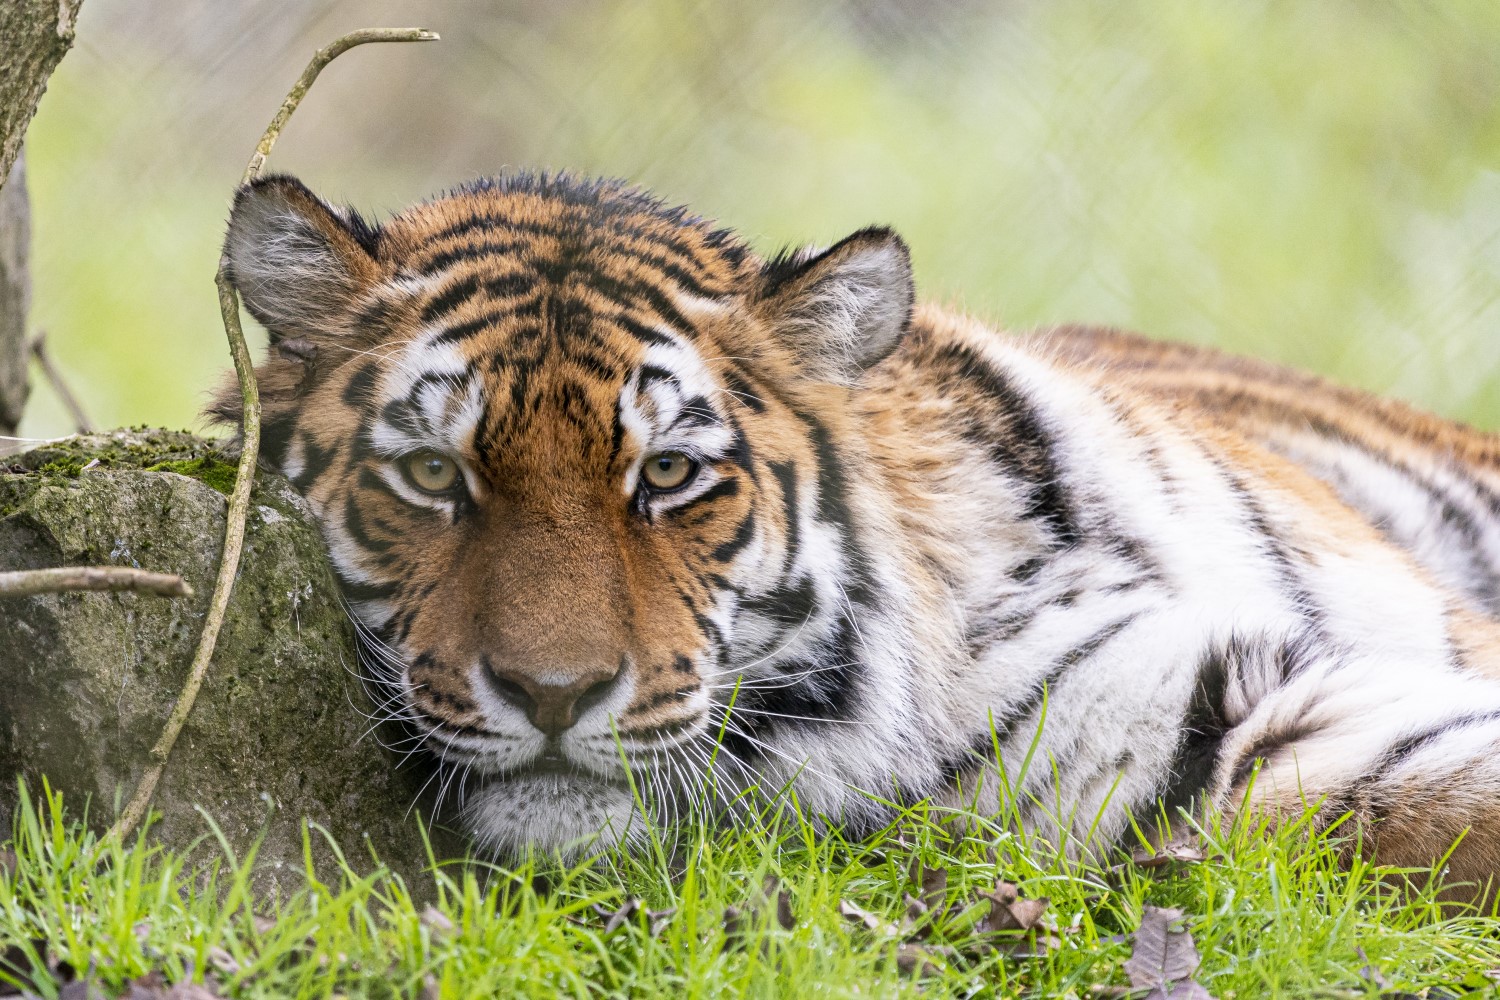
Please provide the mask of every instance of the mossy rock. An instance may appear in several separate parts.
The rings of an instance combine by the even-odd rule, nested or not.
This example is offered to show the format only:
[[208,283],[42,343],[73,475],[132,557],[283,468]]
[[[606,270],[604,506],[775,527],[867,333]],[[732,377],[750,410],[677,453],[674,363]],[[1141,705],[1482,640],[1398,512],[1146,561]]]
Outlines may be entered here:
[[[130,593],[70,593],[0,601],[0,814],[14,808],[17,774],[35,791],[43,777],[98,828],[107,824],[136,785],[186,675],[216,575],[235,467],[211,442],[185,433],[141,429],[73,438],[0,461],[0,570],[68,565],[123,565],[183,575],[196,596],[174,600]],[[417,817],[427,811],[418,794],[427,776],[416,763],[402,766],[369,729],[372,707],[356,675],[355,642],[311,512],[284,478],[261,471],[252,498],[240,571],[208,677],[165,771],[153,805],[162,813],[152,836],[179,847],[209,831],[200,806],[241,853],[264,831],[257,880],[264,889],[280,884],[279,871],[302,869],[302,819],[325,827],[358,867],[368,867],[369,850],[400,873],[413,877],[429,864]],[[433,845],[440,858],[462,850],[455,837],[438,832]],[[327,865],[331,850],[314,835],[314,855]]]

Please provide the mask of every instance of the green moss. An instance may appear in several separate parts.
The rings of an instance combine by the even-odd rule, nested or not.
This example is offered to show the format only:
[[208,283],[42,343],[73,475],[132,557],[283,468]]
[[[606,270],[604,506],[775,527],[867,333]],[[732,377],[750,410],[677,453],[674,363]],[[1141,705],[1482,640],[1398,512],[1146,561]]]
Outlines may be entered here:
[[185,432],[143,428],[71,437],[48,443],[16,457],[14,462],[28,472],[74,478],[93,462],[96,468],[117,469],[146,469],[165,462],[189,462],[214,455],[213,443]]
[[162,461],[147,467],[146,471],[157,472],[165,471],[177,473],[197,480],[227,496],[232,492],[237,476],[237,468],[219,459],[216,455],[207,454],[195,459],[185,460]]

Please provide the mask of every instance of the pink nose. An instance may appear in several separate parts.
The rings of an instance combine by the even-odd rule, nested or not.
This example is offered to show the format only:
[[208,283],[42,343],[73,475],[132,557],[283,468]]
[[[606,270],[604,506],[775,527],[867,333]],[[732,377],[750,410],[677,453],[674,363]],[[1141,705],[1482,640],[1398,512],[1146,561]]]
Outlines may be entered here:
[[620,675],[619,666],[591,670],[568,682],[559,684],[543,682],[522,671],[498,666],[487,662],[486,674],[492,688],[502,699],[524,711],[531,723],[548,736],[555,736],[574,725],[579,714],[603,700],[613,689]]

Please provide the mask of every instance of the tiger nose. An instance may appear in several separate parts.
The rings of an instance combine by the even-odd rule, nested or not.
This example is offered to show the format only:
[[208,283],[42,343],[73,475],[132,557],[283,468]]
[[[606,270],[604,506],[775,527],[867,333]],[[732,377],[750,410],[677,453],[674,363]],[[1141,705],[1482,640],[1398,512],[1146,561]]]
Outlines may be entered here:
[[548,736],[556,736],[573,725],[580,714],[601,701],[613,690],[621,672],[619,667],[594,669],[564,683],[549,683],[521,671],[486,663],[486,674],[494,691],[504,700],[525,712],[530,722]]

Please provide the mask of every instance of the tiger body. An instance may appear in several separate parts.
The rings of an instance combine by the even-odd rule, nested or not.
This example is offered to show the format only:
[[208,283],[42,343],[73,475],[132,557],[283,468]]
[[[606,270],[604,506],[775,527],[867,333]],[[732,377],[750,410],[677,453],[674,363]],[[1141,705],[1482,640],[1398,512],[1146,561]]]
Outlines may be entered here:
[[[414,728],[457,786],[476,842],[495,850],[580,849],[599,836],[624,841],[697,810],[731,813],[741,791],[791,788],[805,811],[858,832],[880,826],[898,803],[928,798],[986,808],[1007,785],[1024,822],[1068,844],[1118,841],[1132,817],[1193,804],[1300,813],[1307,802],[1369,824],[1382,860],[1425,864],[1467,831],[1452,870],[1478,880],[1500,870],[1500,627],[1486,612],[1496,597],[1446,544],[1393,530],[1316,461],[1281,444],[1254,406],[1242,420],[1172,384],[1170,360],[1078,334],[1015,339],[934,307],[914,306],[908,252],[889,230],[865,230],[832,247],[764,261],[731,234],[617,184],[528,176],[474,184],[372,226],[282,177],[240,191],[225,248],[236,285],[274,344],[260,372],[267,460],[292,478],[317,511],[386,709]],[[1443,423],[1477,457],[1493,439]],[[1449,446],[1471,483],[1493,471]],[[216,414],[236,417],[235,395],[225,393]],[[1404,518],[1442,518],[1433,504]]]

